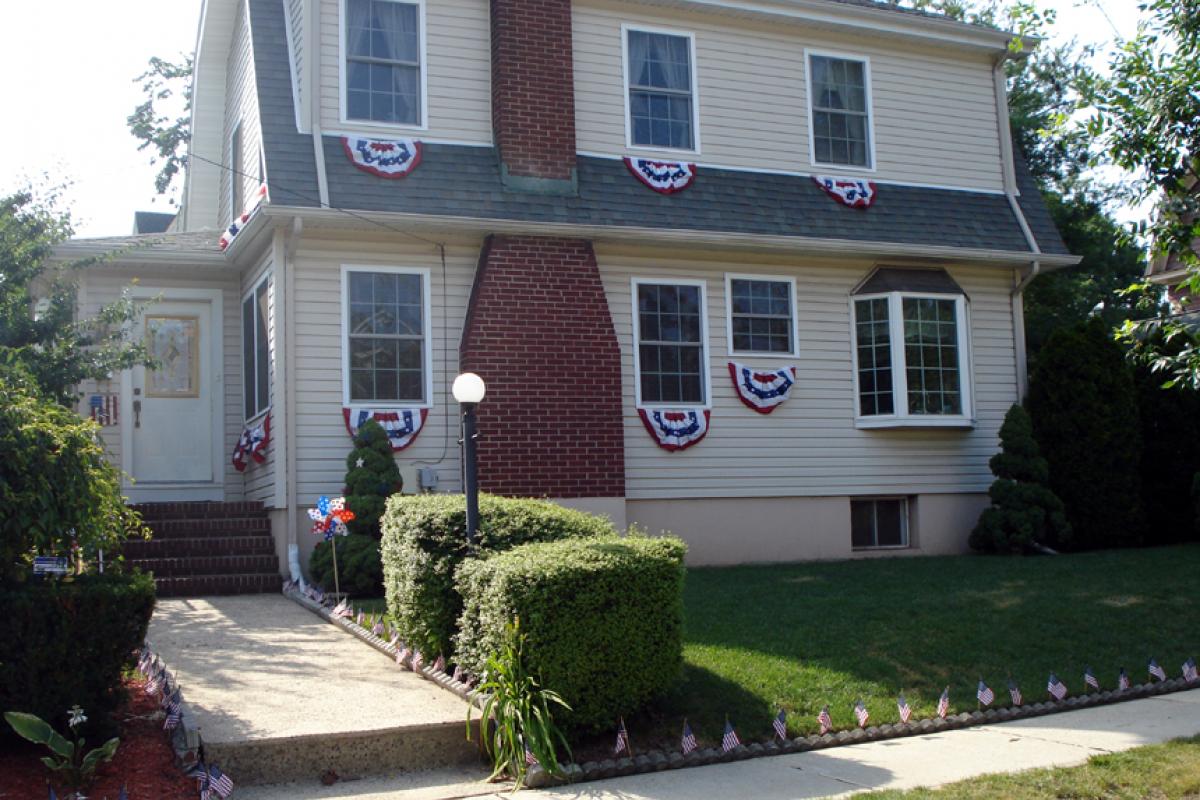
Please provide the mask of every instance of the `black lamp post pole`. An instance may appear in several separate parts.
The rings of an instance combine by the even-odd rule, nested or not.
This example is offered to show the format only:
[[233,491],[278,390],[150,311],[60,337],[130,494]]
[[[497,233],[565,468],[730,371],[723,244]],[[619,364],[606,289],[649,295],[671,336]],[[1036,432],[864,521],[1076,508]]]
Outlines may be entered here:
[[462,403],[464,463],[464,487],[466,498],[466,531],[468,547],[474,548],[478,529],[479,517],[476,446],[477,431],[476,426],[476,403]]

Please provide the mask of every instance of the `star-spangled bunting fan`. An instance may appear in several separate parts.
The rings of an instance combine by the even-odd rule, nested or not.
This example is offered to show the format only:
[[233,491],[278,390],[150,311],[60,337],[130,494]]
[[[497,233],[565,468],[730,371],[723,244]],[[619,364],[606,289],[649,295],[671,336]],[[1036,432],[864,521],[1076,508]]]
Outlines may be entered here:
[[898,699],[897,704],[901,723],[907,723],[911,719],[912,709],[905,697],[902,693]]
[[854,708],[854,713],[860,728],[865,728],[868,720],[869,720],[869,714],[865,706],[861,700],[858,700]]
[[1067,688],[1057,676],[1052,672],[1048,680],[1047,689],[1048,693],[1057,700],[1060,701],[1064,699],[1068,692]]
[[761,414],[768,414],[787,399],[795,384],[796,374],[794,366],[768,370],[758,370],[730,361],[728,365],[730,375],[740,400],[748,407]]
[[787,740],[786,719],[785,710],[781,709],[773,720],[772,724],[775,735],[782,740]]
[[1124,691],[1129,689],[1131,685],[1131,681],[1125,668],[1121,666],[1118,678],[1118,691]]
[[625,157],[624,161],[630,173],[642,183],[656,192],[669,195],[681,191],[691,185],[695,177],[696,167],[694,163],[678,162],[667,162],[651,159]]
[[639,416],[647,430],[661,448],[672,452],[684,450],[696,444],[706,436],[709,427],[710,411],[706,409],[638,409]]
[[1188,682],[1193,682],[1198,679],[1197,666],[1195,660],[1189,657],[1189,659],[1183,664],[1182,669],[1183,679]]
[[233,781],[215,765],[211,765],[209,772],[210,787],[222,798],[226,798],[233,792],[234,786]]
[[977,689],[977,699],[981,706],[988,706],[994,701],[995,697],[993,690],[980,678]]
[[1085,686],[1099,690],[1099,683],[1090,666],[1085,668],[1084,678]]
[[408,175],[420,164],[422,157],[422,142],[414,139],[379,139],[356,136],[342,136],[341,140],[346,157],[356,168],[374,176],[387,179],[401,179]]
[[343,415],[346,428],[352,438],[357,437],[359,427],[372,418],[381,425],[387,434],[393,452],[398,452],[411,445],[423,428],[428,414],[428,409],[357,409],[343,408]]
[[820,728],[820,734],[823,735],[829,731],[832,727],[831,716],[830,717],[828,706],[824,706],[819,713],[817,718]]
[[685,755],[697,749],[697,743],[695,735],[686,719],[685,720],[681,740],[681,752]]
[[731,724],[727,719],[722,739],[722,751],[727,752],[739,746],[740,742],[736,733]]
[[628,734],[622,717],[619,722],[614,750],[614,755],[617,755],[624,751],[627,755],[630,754]]
[[947,715],[949,707],[948,685],[944,690],[939,699],[937,706],[937,716],[944,719]]
[[1166,681],[1166,674],[1162,667],[1158,665],[1155,659],[1151,658],[1148,664],[1148,669],[1149,675],[1161,681]]
[[856,178],[814,175],[811,179],[832,198],[845,205],[854,208],[868,209],[875,200],[877,192],[875,182]]
[[1016,683],[1010,679],[1008,682],[1008,688],[1013,705],[1017,706],[1021,706],[1023,702],[1023,697]]

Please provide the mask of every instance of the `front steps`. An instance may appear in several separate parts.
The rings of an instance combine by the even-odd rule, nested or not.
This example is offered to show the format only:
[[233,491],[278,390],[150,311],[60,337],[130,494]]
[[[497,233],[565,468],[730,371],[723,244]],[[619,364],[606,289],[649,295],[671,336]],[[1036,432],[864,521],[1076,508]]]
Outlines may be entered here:
[[261,502],[169,502],[133,505],[154,534],[150,541],[133,540],[126,543],[123,550],[127,564],[154,575],[158,597],[245,594],[280,591],[282,581],[269,521]]

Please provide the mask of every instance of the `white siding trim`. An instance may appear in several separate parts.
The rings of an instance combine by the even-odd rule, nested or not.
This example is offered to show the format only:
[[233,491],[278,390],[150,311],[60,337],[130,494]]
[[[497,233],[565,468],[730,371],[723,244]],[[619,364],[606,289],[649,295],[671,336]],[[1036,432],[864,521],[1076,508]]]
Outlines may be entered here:
[[[728,356],[732,357],[747,358],[799,358],[798,315],[796,297],[796,281],[794,277],[776,274],[748,274],[727,272],[724,277],[726,310],[725,317]],[[790,337],[791,347],[787,353],[773,353],[750,351],[736,351],[734,347],[732,327],[733,307],[731,284],[734,279],[784,283],[789,284],[789,297],[791,318],[790,323]]]
[[291,90],[293,102],[293,108],[297,131],[301,133],[308,133],[307,126],[303,124],[300,96],[299,73],[297,66],[297,54],[295,50],[295,43],[292,16],[287,0],[278,0],[284,5],[284,23],[289,61],[289,72],[291,80]]
[[[621,23],[621,32],[622,72],[625,122],[625,135],[627,148],[652,153],[664,153],[678,155],[689,154],[698,156],[701,152],[699,80],[695,36],[694,32],[663,28],[650,25],[641,25],[633,23]],[[633,142],[632,132],[630,92],[630,74],[628,50],[629,35],[631,31],[667,35],[685,38],[689,41],[690,74],[691,84],[693,148],[689,149],[638,145]]]
[[[870,60],[869,56],[806,47],[804,51],[804,69],[806,85],[810,163],[813,167],[828,170],[849,170],[866,173],[875,173],[877,168],[875,122]],[[815,142],[814,117],[814,97],[812,89],[812,56],[858,61],[864,65],[864,87],[866,95],[868,147],[869,153],[869,167],[839,164],[824,164],[817,161]]]
[[[709,362],[711,356],[709,338],[706,281],[702,279],[686,279],[667,275],[660,277],[631,277],[632,329],[632,344],[634,373],[635,401],[637,409],[653,409],[702,408],[710,411],[712,406],[711,366]],[[694,286],[699,288],[701,364],[704,400],[700,405],[685,402],[671,403],[647,403],[642,401],[640,374],[640,319],[638,297],[638,287],[643,284],[658,285]]]
[[346,25],[346,15],[345,11],[347,0],[338,0],[338,30],[339,120],[341,124],[382,131],[424,131],[428,129],[428,112],[429,108],[428,85],[428,65],[425,4],[424,0],[387,0],[387,1],[417,6],[420,61],[420,80],[421,98],[420,125],[389,124],[366,120],[350,120],[347,114]]

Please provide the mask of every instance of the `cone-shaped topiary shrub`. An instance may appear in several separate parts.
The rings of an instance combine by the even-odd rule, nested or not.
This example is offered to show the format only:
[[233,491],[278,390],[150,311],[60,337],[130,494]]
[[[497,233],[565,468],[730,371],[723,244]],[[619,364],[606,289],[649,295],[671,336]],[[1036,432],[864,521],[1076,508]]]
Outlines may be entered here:
[[355,519],[347,523],[351,533],[371,536],[378,540],[381,536],[380,519],[384,511],[387,497],[402,490],[402,479],[394,458],[389,438],[384,428],[376,420],[369,420],[359,428],[354,440],[354,447],[346,458],[347,470],[344,493],[347,508],[355,513]]
[[[337,537],[338,583],[342,592],[352,597],[374,598],[383,595],[383,574],[380,553],[380,542],[376,537],[362,534],[351,534],[344,537]],[[309,563],[310,575],[315,583],[332,591],[334,583],[332,548],[329,542],[319,541],[313,551]]]
[[1029,551],[1035,543],[1058,548],[1070,541],[1071,533],[1062,502],[1047,485],[1049,472],[1046,460],[1041,457],[1028,413],[1019,405],[1013,405],[1007,413],[999,435],[1002,450],[990,459],[989,465],[996,478],[989,490],[992,505],[983,512],[968,541],[973,549],[994,553],[1019,553]]

